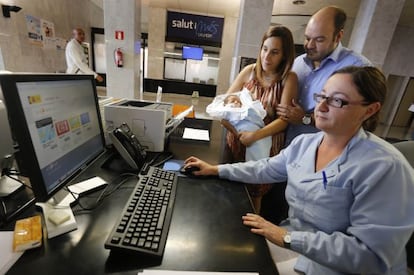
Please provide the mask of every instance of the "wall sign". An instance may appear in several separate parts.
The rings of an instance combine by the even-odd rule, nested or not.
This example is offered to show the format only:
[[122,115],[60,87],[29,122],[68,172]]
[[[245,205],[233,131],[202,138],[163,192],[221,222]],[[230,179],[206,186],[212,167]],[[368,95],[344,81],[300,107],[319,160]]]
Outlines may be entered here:
[[183,13],[168,11],[167,14],[167,29],[166,40],[176,42],[193,43],[199,45],[221,46],[222,33],[223,33],[224,18],[198,15]]

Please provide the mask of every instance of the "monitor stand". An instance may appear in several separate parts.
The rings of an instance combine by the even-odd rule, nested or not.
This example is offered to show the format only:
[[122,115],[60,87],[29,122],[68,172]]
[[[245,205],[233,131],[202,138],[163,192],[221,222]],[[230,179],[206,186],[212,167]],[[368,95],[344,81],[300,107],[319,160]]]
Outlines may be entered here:
[[[54,197],[48,201],[44,203],[37,202],[36,205],[42,208],[43,215],[46,228],[47,232],[47,238],[49,239],[74,230],[77,229],[77,224],[72,210],[70,204],[66,203],[66,201],[60,202]],[[69,193],[67,196],[71,196]]]
[[12,194],[18,190],[23,187],[23,184],[16,180],[9,177],[5,175],[4,175],[0,177],[0,197],[4,197],[8,196]]
[[36,203],[37,206],[41,207],[43,212],[48,238],[49,239],[54,237],[77,229],[76,221],[70,205],[75,202],[81,194],[85,194],[92,191],[99,189],[107,185],[106,181],[99,177],[93,177],[93,178],[68,186],[68,188],[74,194],[62,189],[57,193],[48,201],[44,203]]

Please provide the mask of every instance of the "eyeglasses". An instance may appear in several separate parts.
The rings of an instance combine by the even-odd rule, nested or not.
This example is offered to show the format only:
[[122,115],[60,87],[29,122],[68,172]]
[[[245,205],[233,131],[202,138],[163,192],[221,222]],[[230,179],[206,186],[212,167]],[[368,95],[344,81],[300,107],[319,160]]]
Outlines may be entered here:
[[368,104],[364,101],[352,102],[344,100],[340,98],[336,97],[332,97],[326,96],[322,94],[314,93],[313,95],[313,99],[318,103],[323,102],[321,101],[326,100],[327,104],[330,106],[338,108],[341,108],[346,105],[361,105]]

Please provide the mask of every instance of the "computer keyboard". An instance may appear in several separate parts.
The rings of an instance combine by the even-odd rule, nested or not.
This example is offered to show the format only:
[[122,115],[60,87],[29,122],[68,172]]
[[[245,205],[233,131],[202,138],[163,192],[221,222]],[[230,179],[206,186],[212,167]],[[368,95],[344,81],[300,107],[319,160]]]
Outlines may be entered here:
[[162,257],[164,250],[169,229],[176,194],[177,182],[177,175],[173,172],[150,166],[145,175],[140,175],[138,182],[120,215],[119,219],[116,223],[105,243],[105,248],[120,252],[142,253],[151,256]]

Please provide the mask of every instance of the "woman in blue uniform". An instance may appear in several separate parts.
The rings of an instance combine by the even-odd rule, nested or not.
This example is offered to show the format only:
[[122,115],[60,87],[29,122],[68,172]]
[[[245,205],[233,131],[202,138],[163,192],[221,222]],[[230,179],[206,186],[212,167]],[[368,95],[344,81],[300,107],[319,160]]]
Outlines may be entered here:
[[414,170],[400,152],[387,142],[372,134],[378,121],[379,111],[384,103],[386,91],[386,83],[384,75],[375,67],[347,67],[334,73],[327,81],[322,91],[316,91],[314,98],[317,103],[314,113],[316,125],[322,132],[311,134],[303,134],[294,139],[290,146],[274,157],[242,163],[218,165],[211,165],[194,157],[186,159],[186,166],[196,166],[200,169],[194,175],[217,175],[222,178],[248,183],[257,182],[280,182],[287,181],[286,198],[289,204],[289,217],[279,226],[272,224],[258,215],[249,213],[242,217],[243,223],[251,228],[252,232],[263,236],[278,246],[290,248],[300,254],[295,265],[295,270],[307,274],[345,274],[349,273],[368,274],[406,274],[407,270],[405,246],[414,229]]

